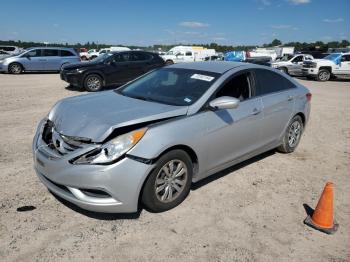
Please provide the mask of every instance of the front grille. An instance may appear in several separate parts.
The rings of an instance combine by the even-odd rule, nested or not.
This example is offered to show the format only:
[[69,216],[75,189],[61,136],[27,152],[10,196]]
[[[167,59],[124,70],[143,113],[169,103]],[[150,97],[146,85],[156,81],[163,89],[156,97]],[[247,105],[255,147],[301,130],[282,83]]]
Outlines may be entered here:
[[312,65],[310,64],[303,64],[303,68],[312,68]]
[[48,120],[45,125],[43,129],[42,136],[43,141],[48,145],[48,147],[61,155],[65,155],[76,150],[76,149],[81,148],[83,144],[89,143],[90,141],[89,139],[81,138],[75,138],[63,135],[56,131],[54,125],[52,121]]

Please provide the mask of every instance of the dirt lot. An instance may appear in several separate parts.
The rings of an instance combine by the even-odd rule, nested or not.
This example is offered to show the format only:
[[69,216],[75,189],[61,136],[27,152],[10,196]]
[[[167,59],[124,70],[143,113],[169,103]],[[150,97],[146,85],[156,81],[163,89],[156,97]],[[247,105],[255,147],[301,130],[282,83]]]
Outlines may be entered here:
[[[126,215],[107,215],[84,212],[59,201],[45,189],[36,176],[32,167],[31,141],[38,122],[59,98],[83,94],[77,91],[66,89],[67,84],[61,81],[57,74],[29,74],[17,76],[0,74],[0,165],[1,169],[0,180],[1,187],[0,202],[0,261],[89,261],[234,261],[350,261],[350,81],[336,81],[324,83],[299,80],[313,92],[311,119],[299,147],[295,153],[288,155],[273,152],[265,154],[216,175],[194,186],[188,198],[178,207],[165,213],[155,214],[143,210],[140,214]],[[325,182],[329,180],[335,182],[335,216],[341,226],[335,235],[326,235],[305,226],[302,222],[306,215],[303,203],[315,207]],[[37,208],[27,212],[18,212],[17,207],[32,205]]]

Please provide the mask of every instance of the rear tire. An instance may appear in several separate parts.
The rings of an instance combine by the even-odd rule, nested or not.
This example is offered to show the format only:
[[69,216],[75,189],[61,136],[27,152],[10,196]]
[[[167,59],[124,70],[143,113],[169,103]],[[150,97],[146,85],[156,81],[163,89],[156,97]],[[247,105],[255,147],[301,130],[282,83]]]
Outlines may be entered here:
[[8,68],[8,72],[12,74],[21,74],[23,71],[23,66],[21,64],[17,63],[11,63]]
[[102,90],[103,86],[103,81],[101,77],[99,75],[95,74],[91,74],[87,76],[86,75],[84,82],[84,87],[87,91],[92,92],[96,92]]
[[317,80],[320,81],[324,82],[330,80],[331,76],[331,74],[329,70],[325,69],[321,69],[317,75]]
[[279,151],[283,153],[290,153],[294,151],[297,147],[300,141],[304,128],[303,122],[301,117],[299,115],[295,115],[289,123],[284,135],[282,143],[277,149]]
[[182,150],[173,150],[164,155],[157,161],[156,166],[147,179],[142,192],[141,200],[145,208],[153,212],[162,212],[173,208],[179,205],[186,198],[190,191],[191,181],[192,183],[193,166],[192,162],[188,154]]

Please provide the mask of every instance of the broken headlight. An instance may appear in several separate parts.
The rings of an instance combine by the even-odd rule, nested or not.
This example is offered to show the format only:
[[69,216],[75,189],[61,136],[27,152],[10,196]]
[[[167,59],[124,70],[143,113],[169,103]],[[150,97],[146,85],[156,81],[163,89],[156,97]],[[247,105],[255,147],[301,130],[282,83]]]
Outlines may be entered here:
[[109,141],[98,148],[83,155],[72,161],[73,164],[110,164],[115,162],[135,145],[137,144],[139,140],[143,137],[147,129],[143,128],[119,136]]

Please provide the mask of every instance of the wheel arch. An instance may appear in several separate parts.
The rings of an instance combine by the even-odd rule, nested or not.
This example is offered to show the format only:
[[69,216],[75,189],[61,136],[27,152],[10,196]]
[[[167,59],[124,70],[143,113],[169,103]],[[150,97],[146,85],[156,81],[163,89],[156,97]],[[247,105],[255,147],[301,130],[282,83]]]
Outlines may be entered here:
[[292,118],[294,118],[296,116],[300,116],[302,120],[303,125],[305,128],[306,119],[305,114],[303,112],[299,112],[295,114]]
[[182,144],[177,144],[179,145],[175,145],[168,148],[158,155],[154,160],[155,163],[160,157],[161,157],[168,152],[175,150],[182,150],[188,154],[192,162],[193,166],[193,173],[194,177],[197,173],[198,171],[198,157],[196,153],[190,146]]
[[21,62],[15,61],[11,62],[10,62],[7,67],[7,71],[9,72],[9,69],[12,64],[17,64],[21,66],[23,71],[25,71],[25,67],[24,66]]
[[319,69],[319,71],[324,69],[330,71],[328,72],[332,73],[332,67],[330,66],[321,66]]
[[[160,158],[165,154],[171,151],[176,150],[182,150],[188,154],[192,162],[193,166],[193,177],[197,175],[198,173],[198,158],[196,153],[190,146],[182,144],[177,144],[179,145],[174,145],[169,147],[161,152],[156,158],[152,159],[152,163],[153,163],[157,162],[159,158]],[[155,169],[155,165],[145,177],[142,183],[142,185],[138,193],[139,193],[138,198],[138,210],[141,205],[141,200],[144,188],[145,185],[150,175],[153,171]]]
[[94,74],[95,74],[101,77],[102,78],[103,86],[107,85],[106,84],[106,80],[105,77],[103,73],[98,71],[87,71],[86,73],[85,71],[83,78],[83,82],[82,80],[83,85],[85,85],[85,81],[88,76]]
[[169,62],[172,64],[174,64],[174,61],[171,59],[167,59],[165,62],[165,64]]

